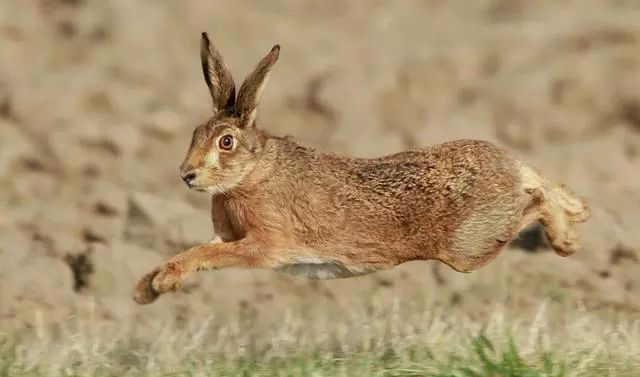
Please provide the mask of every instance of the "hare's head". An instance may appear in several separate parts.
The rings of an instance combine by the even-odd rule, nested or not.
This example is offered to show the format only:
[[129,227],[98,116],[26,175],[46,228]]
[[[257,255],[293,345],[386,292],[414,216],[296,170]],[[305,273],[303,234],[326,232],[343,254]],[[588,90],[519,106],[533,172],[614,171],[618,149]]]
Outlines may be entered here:
[[260,61],[254,71],[249,74],[240,88],[236,98],[234,81],[219,52],[210,42],[206,33],[203,32],[201,42],[201,57],[204,76],[212,98],[213,106],[213,115],[206,123],[197,127],[194,131],[190,147],[180,169],[182,178],[189,187],[215,194],[227,191],[238,185],[254,166],[263,147],[263,136],[256,128],[255,121],[258,105],[271,68],[278,58],[279,46],[277,45]]

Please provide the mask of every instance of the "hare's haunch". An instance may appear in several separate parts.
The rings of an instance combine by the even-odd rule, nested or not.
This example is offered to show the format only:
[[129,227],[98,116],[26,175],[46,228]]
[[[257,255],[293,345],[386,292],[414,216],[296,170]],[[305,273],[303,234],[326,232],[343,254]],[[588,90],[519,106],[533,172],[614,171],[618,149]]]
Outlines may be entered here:
[[321,152],[299,144],[290,138],[274,137],[256,126],[256,111],[270,70],[278,58],[279,46],[275,46],[246,79],[236,94],[234,81],[220,54],[203,32],[201,54],[204,76],[212,97],[213,116],[208,122],[196,128],[187,156],[181,166],[182,178],[189,187],[212,194],[212,218],[216,239],[178,254],[145,276],[135,288],[134,299],[141,304],[150,303],[163,293],[177,289],[190,272],[229,267],[270,268],[293,274],[322,279],[349,277],[389,268],[408,261],[437,259],[458,271],[467,272],[489,263],[520,230],[531,222],[540,221],[552,246],[559,255],[572,255],[579,247],[576,224],[587,220],[590,212],[584,202],[566,189],[547,180],[533,169],[486,141],[460,140],[373,159],[349,158]]

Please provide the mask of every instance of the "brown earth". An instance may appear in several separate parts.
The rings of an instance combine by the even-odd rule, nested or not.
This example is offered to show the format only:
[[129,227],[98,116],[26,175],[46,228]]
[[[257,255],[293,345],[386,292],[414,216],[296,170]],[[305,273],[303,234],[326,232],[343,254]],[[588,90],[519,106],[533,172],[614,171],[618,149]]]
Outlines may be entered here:
[[[436,308],[480,321],[500,305],[530,311],[544,301],[591,311],[618,309],[640,317],[640,173],[640,3],[621,0],[520,1],[510,0],[453,1],[291,0],[259,1],[125,1],[40,0],[0,1],[0,333],[22,339],[80,332],[79,319],[90,319],[93,331],[116,331],[153,339],[164,326],[196,326],[211,317],[218,325],[235,321],[253,334],[270,331],[292,315],[311,324],[355,316],[372,308],[401,308],[402,316]],[[582,229],[585,244],[581,253],[563,260],[538,241],[539,233],[526,234],[489,266],[470,274],[460,274],[434,262],[409,263],[389,271],[347,280],[310,282],[267,271],[226,270],[199,274],[182,292],[141,308],[129,296],[138,277],[169,256],[211,237],[207,195],[188,191],[177,173],[195,125],[209,116],[209,98],[199,69],[199,33],[208,30],[238,80],[277,42],[283,47],[264,97],[259,124],[277,134],[290,134],[317,148],[358,156],[375,156],[460,138],[487,139],[505,147],[589,200],[594,216]]]

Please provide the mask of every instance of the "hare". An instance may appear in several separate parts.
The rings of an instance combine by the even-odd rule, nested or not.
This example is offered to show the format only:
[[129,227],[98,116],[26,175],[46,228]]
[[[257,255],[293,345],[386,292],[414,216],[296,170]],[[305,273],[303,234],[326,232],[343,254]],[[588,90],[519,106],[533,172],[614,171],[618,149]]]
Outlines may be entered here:
[[134,300],[140,304],[150,303],[163,293],[179,289],[184,278],[192,272],[230,267],[275,269],[287,273],[318,279],[345,278],[379,271],[413,260],[438,260],[461,272],[468,272],[488,264],[522,228],[537,220],[541,223],[553,249],[561,256],[569,256],[579,249],[576,224],[587,220],[590,214],[585,202],[560,185],[551,182],[529,166],[512,157],[504,150],[485,141],[461,140],[372,159],[352,158],[321,152],[298,143],[290,137],[275,137],[256,126],[256,113],[267,78],[281,50],[277,44],[247,77],[236,95],[234,81],[220,54],[204,32],[201,39],[201,58],[204,77],[212,98],[213,114],[209,121],[195,129],[190,147],[180,168],[181,176],[190,189],[211,193],[211,210],[215,239],[178,254],[143,277],[134,290]]

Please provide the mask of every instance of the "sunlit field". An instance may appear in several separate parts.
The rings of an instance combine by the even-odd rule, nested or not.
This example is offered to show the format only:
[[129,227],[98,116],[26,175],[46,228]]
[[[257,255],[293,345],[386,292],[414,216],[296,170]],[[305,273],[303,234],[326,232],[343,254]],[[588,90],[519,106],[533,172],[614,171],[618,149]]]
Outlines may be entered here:
[[[40,0],[0,2],[0,376],[315,376],[591,377],[640,376],[640,103],[640,2],[627,0],[230,0],[134,1]],[[178,172],[195,127],[211,115],[211,102],[200,67],[199,38],[205,30],[220,49],[237,82],[278,42],[281,56],[271,73],[257,117],[258,125],[276,135],[289,135],[316,149],[352,156],[373,157],[462,138],[489,140],[570,188],[590,204],[593,217],[580,227],[583,249],[566,259],[555,255],[538,228],[527,229],[489,265],[466,275],[433,261],[409,263],[390,270],[350,279],[309,281],[266,270],[221,270],[194,274],[179,293],[168,294],[146,307],[132,301],[132,288],[142,275],[177,253],[211,238],[210,196],[187,189]]]

